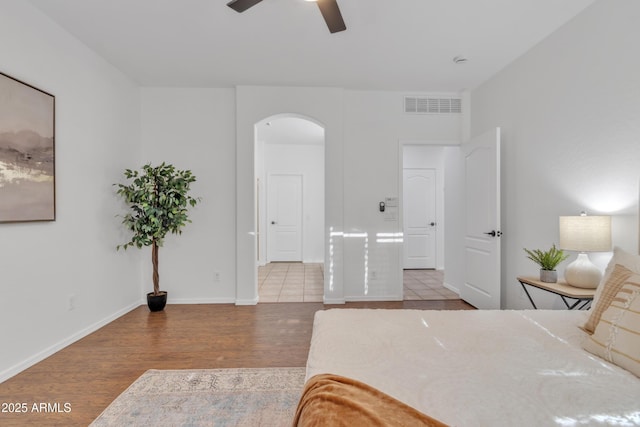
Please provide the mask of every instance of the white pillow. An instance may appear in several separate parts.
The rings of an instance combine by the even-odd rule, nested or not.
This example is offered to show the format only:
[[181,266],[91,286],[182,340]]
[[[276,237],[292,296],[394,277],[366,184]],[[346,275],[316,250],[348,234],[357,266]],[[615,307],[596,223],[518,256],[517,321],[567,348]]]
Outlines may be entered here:
[[628,278],[609,306],[602,315],[594,333],[583,343],[584,349],[600,357],[625,369],[640,377],[640,275],[634,274]]
[[609,279],[614,269],[616,264],[619,264],[635,273],[640,274],[640,255],[632,254],[618,247],[614,247],[613,256],[606,268],[600,283],[597,288],[592,303],[592,307],[596,306],[605,286],[604,285]]

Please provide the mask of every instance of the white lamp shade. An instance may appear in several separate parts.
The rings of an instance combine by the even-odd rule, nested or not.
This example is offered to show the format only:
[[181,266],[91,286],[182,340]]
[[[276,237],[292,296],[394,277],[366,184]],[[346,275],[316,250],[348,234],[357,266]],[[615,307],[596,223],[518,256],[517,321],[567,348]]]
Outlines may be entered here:
[[584,252],[603,252],[611,250],[611,216],[560,216],[559,221],[559,245],[560,249]]

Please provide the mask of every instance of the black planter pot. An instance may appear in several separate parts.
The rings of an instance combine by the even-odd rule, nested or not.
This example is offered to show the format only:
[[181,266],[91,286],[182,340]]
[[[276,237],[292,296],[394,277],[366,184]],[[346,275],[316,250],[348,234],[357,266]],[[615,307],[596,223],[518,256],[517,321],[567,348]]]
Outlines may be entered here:
[[158,296],[154,296],[152,292],[147,294],[147,301],[148,307],[151,312],[156,312],[161,311],[165,308],[167,300],[167,292],[161,291]]

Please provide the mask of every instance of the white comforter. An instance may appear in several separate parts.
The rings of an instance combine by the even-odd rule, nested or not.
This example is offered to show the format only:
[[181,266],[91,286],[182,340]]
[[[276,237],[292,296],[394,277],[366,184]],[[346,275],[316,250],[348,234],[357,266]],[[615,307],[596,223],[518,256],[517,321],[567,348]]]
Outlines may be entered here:
[[319,373],[332,373],[360,380],[392,396],[445,423],[456,426],[527,426],[640,425],[640,380],[632,374],[584,351],[580,344],[586,335],[578,326],[584,323],[587,313],[571,311],[449,311],[334,309],[316,313],[307,369],[307,379]]

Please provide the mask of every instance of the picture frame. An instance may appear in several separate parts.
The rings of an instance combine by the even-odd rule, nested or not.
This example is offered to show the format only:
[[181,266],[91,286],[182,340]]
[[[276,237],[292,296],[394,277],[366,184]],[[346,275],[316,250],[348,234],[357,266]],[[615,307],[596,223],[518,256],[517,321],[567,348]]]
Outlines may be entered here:
[[31,85],[0,72],[0,223],[44,221],[56,221],[55,187],[55,96]]

